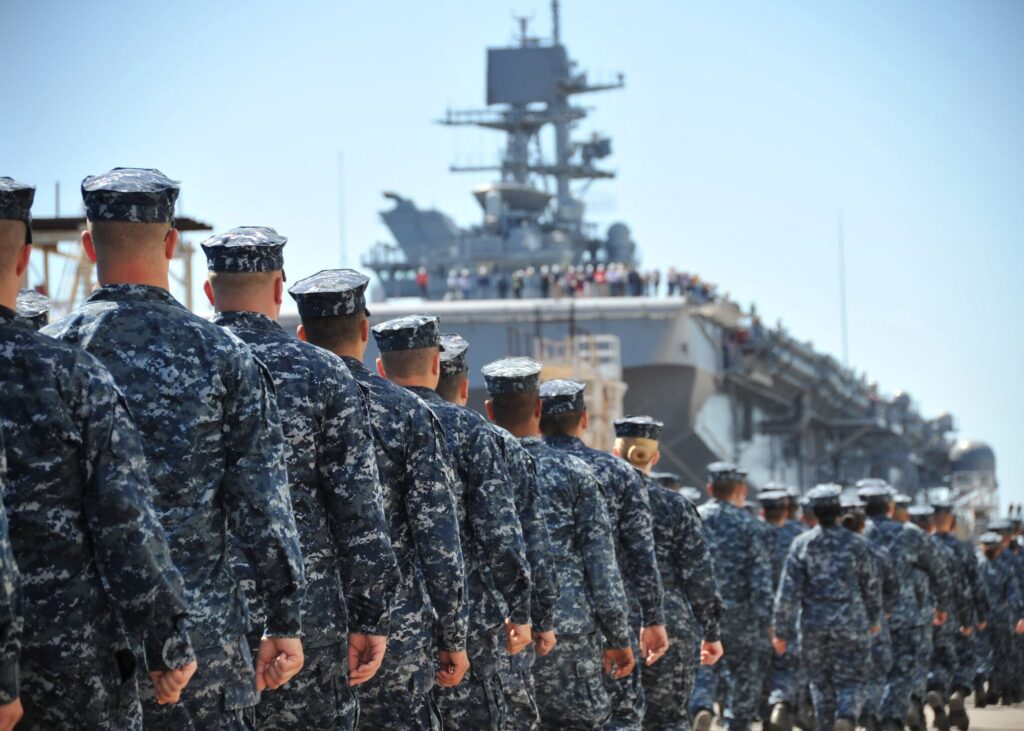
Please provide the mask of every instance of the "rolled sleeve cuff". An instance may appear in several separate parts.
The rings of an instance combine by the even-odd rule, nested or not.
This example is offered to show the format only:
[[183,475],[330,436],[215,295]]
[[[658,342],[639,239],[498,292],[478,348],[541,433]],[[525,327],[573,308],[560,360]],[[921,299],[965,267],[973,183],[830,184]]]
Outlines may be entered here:
[[466,650],[466,634],[454,628],[447,628],[443,627],[438,630],[439,645],[441,650],[447,652],[460,652]]
[[301,636],[301,613],[297,605],[289,602],[281,605],[268,616],[264,631],[264,636],[269,637],[289,638]]
[[20,693],[20,679],[19,668],[17,660],[12,660],[0,667],[0,704],[4,704],[11,703],[19,697]]
[[160,671],[180,668],[196,660],[195,655],[188,632],[183,627],[170,628],[162,632],[155,632],[151,629],[147,634],[145,647],[147,662],[151,670]]

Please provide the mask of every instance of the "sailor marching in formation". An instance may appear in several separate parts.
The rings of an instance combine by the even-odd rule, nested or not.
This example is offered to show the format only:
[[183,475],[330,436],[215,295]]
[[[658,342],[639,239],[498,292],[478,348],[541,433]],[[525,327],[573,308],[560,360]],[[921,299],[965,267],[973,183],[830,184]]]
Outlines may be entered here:
[[[587,401],[583,383],[540,380],[541,363],[508,357],[483,367],[487,417],[468,409],[468,342],[424,314],[369,326],[365,276],[351,270],[326,270],[286,286],[283,236],[268,227],[239,227],[205,240],[212,322],[189,313],[168,291],[168,268],[178,242],[173,213],[180,185],[154,169],[117,168],[81,183],[88,224],[81,241],[101,284],[70,316],[49,325],[46,298],[18,290],[31,255],[33,187],[0,177],[0,485],[0,729],[463,729],[491,731],[542,729],[708,730],[714,720],[735,731],[759,722],[772,729],[924,729],[926,704],[940,728],[969,728],[964,699],[973,692],[978,705],[1024,700],[1024,573],[1019,520],[991,523],[977,550],[957,538],[952,504],[905,507],[884,481],[862,480],[852,500],[836,485],[819,485],[806,495],[800,520],[796,493],[774,484],[752,501],[744,472],[725,462],[708,466],[707,496],[657,472],[662,423],[646,415],[617,420],[613,454],[586,447]],[[302,319],[295,338],[276,322],[287,290]],[[363,364],[370,336],[381,354],[373,368]]]

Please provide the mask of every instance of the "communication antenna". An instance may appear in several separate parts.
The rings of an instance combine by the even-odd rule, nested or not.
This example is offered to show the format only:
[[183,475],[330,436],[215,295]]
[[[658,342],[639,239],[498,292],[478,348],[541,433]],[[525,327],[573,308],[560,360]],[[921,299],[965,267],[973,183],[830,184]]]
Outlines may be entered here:
[[552,8],[552,35],[553,45],[560,45],[560,33],[559,4],[558,0],[552,0],[551,6]]
[[847,314],[846,287],[845,258],[844,223],[844,210],[840,209],[838,215],[838,247],[840,326],[843,364],[849,366],[848,337]]
[[344,187],[343,166],[343,153],[338,150],[337,157],[338,214],[339,234],[339,263],[342,268],[346,267],[348,258],[347,245],[345,213]]

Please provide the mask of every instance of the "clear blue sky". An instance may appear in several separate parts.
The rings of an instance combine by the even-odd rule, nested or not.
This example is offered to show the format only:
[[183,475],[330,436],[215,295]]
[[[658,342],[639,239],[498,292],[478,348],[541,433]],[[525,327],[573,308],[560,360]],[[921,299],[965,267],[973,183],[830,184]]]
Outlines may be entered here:
[[[890,393],[905,387],[928,414],[953,411],[962,435],[988,440],[996,449],[1004,500],[1024,500],[1024,357],[1022,277],[1024,273],[1024,84],[1023,2],[632,2],[564,0],[563,36],[581,66],[600,78],[624,71],[628,89],[586,99],[598,108],[585,127],[613,134],[617,180],[591,189],[599,221],[627,220],[650,266],[674,265],[699,273],[823,349],[839,354],[836,246],[836,211],[846,211],[851,361]],[[548,3],[541,0],[371,3],[361,2],[0,2],[0,47],[4,48],[1,173],[38,184],[37,216],[53,212],[53,181],[62,181],[64,212],[79,207],[77,188],[82,176],[118,165],[154,166],[184,181],[180,211],[223,228],[244,224],[270,224],[290,237],[288,270],[292,279],[339,263],[338,151],[344,152],[344,217],[350,260],[388,234],[377,218],[387,188],[444,209],[466,224],[480,215],[467,189],[483,179],[448,175],[448,163],[488,161],[501,145],[498,135],[432,126],[445,108],[483,105],[484,48],[511,40],[514,13],[532,15],[537,33],[550,31]]]

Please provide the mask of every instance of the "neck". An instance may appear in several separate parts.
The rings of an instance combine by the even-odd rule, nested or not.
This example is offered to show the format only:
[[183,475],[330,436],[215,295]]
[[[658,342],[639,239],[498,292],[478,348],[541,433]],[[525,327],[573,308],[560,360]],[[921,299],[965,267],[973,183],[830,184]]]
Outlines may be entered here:
[[511,424],[499,423],[499,426],[505,429],[513,435],[518,438],[537,437],[541,436],[538,419],[518,424]]
[[346,357],[362,362],[365,352],[365,344],[360,343],[352,344],[345,343],[339,345],[330,351],[339,356]]
[[218,313],[249,312],[260,314],[265,316],[272,320],[277,320],[279,313],[279,307],[271,300],[270,302],[253,300],[255,301],[224,302],[217,301],[215,308]]
[[437,384],[436,376],[428,374],[418,374],[413,376],[401,377],[389,377],[390,380],[397,385],[407,388],[419,387],[434,390]]
[[167,266],[145,266],[135,262],[106,262],[97,264],[97,280],[101,286],[125,284],[140,285],[145,285],[169,290],[169,278]]
[[776,527],[784,525],[786,522],[786,517],[784,516],[779,518],[768,520],[770,519],[766,519],[766,522],[771,525]]
[[0,282],[0,305],[8,308],[12,310],[16,310],[17,293],[20,287],[20,279],[13,275],[9,277],[5,277],[3,282]]

